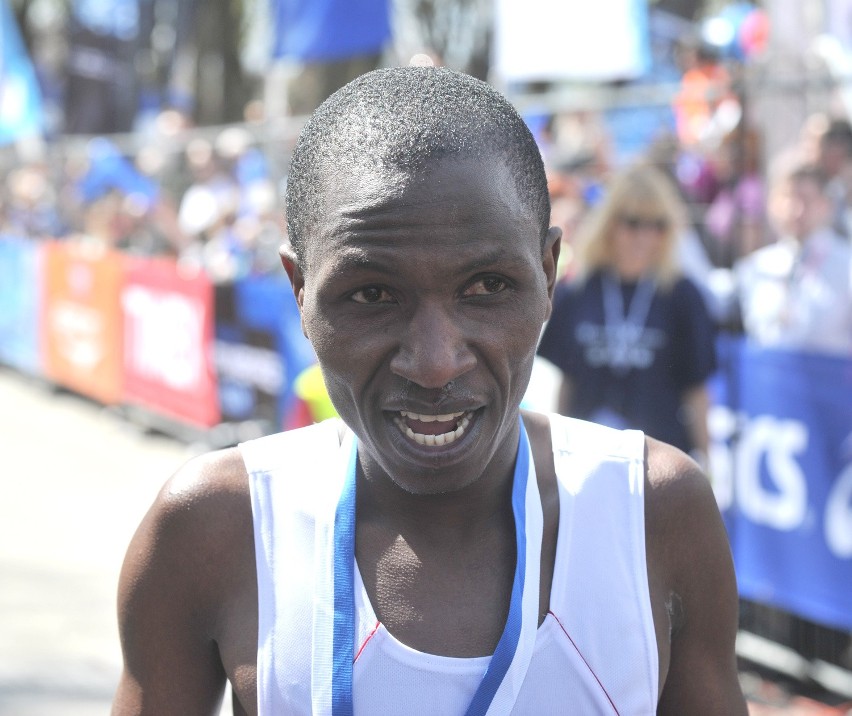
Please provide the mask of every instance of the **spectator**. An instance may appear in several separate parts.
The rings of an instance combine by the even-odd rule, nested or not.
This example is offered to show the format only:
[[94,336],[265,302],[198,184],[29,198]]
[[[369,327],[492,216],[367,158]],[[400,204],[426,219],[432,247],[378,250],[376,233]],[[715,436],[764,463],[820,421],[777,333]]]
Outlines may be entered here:
[[826,192],[827,177],[818,167],[805,163],[795,162],[783,169],[774,183],[770,199],[769,212],[779,234],[777,242],[759,250],[741,260],[735,268],[745,333],[760,344],[848,355],[852,349],[852,246],[831,227],[832,204]]
[[850,234],[849,220],[850,202],[850,183],[852,183],[852,126],[847,119],[837,119],[831,121],[819,139],[817,147],[817,166],[826,176],[826,193],[831,203],[831,225],[836,232],[848,238]]
[[718,189],[705,214],[704,227],[712,260],[716,266],[730,268],[737,259],[757,249],[765,243],[765,192],[761,171],[760,135],[753,129],[741,124],[725,136],[718,149],[711,158]]
[[188,145],[186,155],[193,177],[193,182],[182,197],[178,214],[178,222],[181,230],[191,238],[189,244],[182,249],[179,260],[184,267],[206,270],[214,281],[228,281],[246,275],[249,269],[250,259],[235,227],[239,207],[240,193],[236,180],[223,166],[222,158],[214,151],[214,147],[206,140],[196,139]]
[[97,138],[88,143],[86,167],[73,183],[74,198],[81,203],[83,214],[81,240],[99,243],[102,247],[117,249],[140,255],[175,255],[183,239],[177,227],[172,204],[153,177],[142,171],[108,139]]
[[79,0],[70,4],[67,28],[68,54],[65,64],[64,119],[64,132],[71,134],[107,134],[132,131],[139,99],[139,59],[143,41],[146,16],[153,12],[152,3],[139,3],[128,0],[107,3],[88,0]]
[[673,102],[678,137],[684,147],[691,149],[699,146],[717,131],[720,123],[719,110],[729,111],[735,101],[731,91],[729,74],[722,63],[715,48],[696,38],[687,37],[681,40],[679,51],[679,62],[683,71],[680,88]]
[[575,254],[574,237],[589,204],[581,170],[582,161],[575,160],[558,163],[546,169],[551,206],[551,225],[559,227],[562,231],[560,256],[557,271],[558,280],[572,277],[575,270]]
[[[697,204],[692,204],[686,187],[682,184],[679,172],[679,164],[685,157],[675,135],[665,134],[657,138],[646,152],[646,160],[657,168],[667,177],[678,194],[678,198],[682,203],[685,218],[676,247],[676,261],[682,272],[698,287],[702,294],[712,317],[717,324],[724,324],[728,319],[732,297],[730,271],[714,266],[705,247],[698,225],[703,223],[703,212],[696,209]],[[706,176],[711,174],[708,170]]]
[[579,280],[560,286],[550,321],[544,332],[538,353],[562,370],[563,381],[558,404],[559,412],[615,426],[639,428],[703,459],[708,445],[706,415],[709,402],[705,382],[715,367],[714,328],[698,288],[677,269],[676,248],[685,212],[669,179],[651,166],[638,166],[616,177],[602,203],[589,216],[577,238],[584,252]]
[[7,199],[0,230],[20,236],[38,239],[58,237],[64,229],[56,207],[56,197],[51,185],[47,167],[42,164],[33,163],[16,169],[10,172],[6,180]]

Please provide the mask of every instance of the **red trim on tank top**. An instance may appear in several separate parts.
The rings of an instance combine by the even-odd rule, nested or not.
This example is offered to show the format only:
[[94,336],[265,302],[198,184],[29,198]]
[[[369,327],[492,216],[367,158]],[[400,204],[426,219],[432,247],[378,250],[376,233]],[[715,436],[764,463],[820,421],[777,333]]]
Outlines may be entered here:
[[364,641],[360,646],[355,656],[353,663],[357,662],[358,659],[366,646],[376,633],[380,626],[380,622],[377,620],[373,629],[369,634]]
[[555,613],[551,611],[547,612],[554,617],[561,629],[596,681],[600,687],[612,707],[615,714],[620,715],[617,708],[600,679],[588,662],[580,650]]

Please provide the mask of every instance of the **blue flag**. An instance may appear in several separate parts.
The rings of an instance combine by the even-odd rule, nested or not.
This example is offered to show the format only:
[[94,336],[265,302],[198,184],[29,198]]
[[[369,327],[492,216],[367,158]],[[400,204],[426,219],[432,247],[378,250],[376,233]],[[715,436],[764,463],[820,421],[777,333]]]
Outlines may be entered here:
[[0,0],[0,144],[6,144],[14,141],[21,137],[40,133],[42,129],[42,112],[41,97],[34,69],[27,54],[15,19],[7,0]]
[[288,58],[303,62],[322,62],[347,59],[356,56],[378,53],[391,35],[388,0],[271,0],[274,28],[273,56],[277,58]]

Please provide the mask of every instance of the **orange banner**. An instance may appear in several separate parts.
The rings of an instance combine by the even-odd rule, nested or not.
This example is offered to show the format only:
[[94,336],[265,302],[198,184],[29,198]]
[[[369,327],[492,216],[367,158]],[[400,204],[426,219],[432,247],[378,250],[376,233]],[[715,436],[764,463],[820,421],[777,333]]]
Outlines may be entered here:
[[119,299],[123,261],[120,254],[73,243],[52,243],[45,246],[43,270],[44,275],[41,325],[45,375],[56,383],[106,404],[113,404],[120,400],[122,391],[121,314]]

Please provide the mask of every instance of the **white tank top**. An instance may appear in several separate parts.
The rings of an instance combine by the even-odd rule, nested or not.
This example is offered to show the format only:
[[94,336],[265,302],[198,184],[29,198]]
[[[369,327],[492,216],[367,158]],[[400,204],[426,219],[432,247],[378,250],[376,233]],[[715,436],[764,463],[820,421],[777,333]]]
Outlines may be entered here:
[[[533,656],[511,714],[653,716],[656,712],[658,685],[658,654],[651,611],[645,554],[644,505],[644,436],[639,431],[620,431],[552,414],[550,420],[560,505],[558,539],[549,613],[537,631]],[[258,581],[259,621],[257,664],[258,713],[262,716],[311,714],[312,625],[317,568],[331,559],[314,545],[327,543],[315,534],[322,521],[315,518],[327,505],[329,485],[341,479],[350,455],[339,437],[340,422],[332,419],[321,424],[244,443],[240,447],[248,471],[253,513]],[[491,657],[457,658],[421,653],[398,641],[378,622],[357,569],[355,575],[356,620],[353,677],[354,712],[363,716],[464,714]]]

